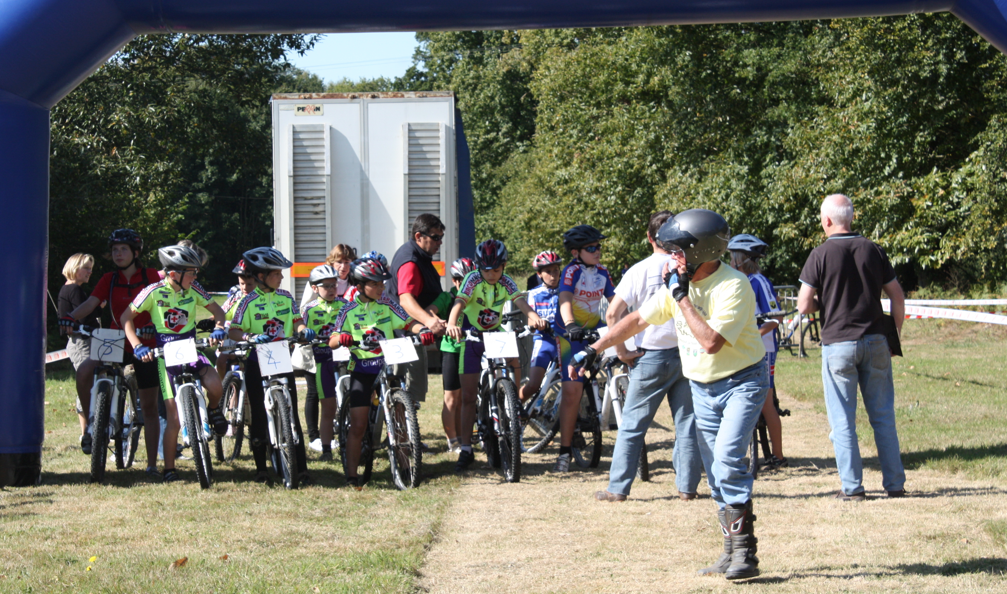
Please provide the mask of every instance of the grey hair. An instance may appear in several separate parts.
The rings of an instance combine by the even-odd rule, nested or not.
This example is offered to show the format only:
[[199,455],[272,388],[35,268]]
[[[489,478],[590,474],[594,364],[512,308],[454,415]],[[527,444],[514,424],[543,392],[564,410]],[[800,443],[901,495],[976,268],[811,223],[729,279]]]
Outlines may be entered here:
[[821,211],[832,220],[834,224],[841,226],[849,225],[853,221],[854,210],[851,200],[846,196],[842,194],[833,194],[826,197],[822,204]]

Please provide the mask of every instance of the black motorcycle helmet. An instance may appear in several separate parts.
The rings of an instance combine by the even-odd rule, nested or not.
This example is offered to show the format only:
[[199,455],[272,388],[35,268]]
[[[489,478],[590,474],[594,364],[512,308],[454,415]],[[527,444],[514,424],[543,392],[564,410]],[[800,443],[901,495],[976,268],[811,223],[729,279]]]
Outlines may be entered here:
[[685,253],[687,268],[691,275],[703,263],[718,260],[726,250],[731,237],[729,225],[721,215],[707,209],[691,209],[682,212],[667,220],[657,233],[656,241],[666,251],[681,250]]

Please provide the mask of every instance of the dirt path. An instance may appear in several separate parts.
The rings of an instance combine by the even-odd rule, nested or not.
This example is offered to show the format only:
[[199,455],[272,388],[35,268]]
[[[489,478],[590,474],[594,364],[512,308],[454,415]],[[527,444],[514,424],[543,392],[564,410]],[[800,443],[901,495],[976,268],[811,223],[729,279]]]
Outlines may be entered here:
[[[635,483],[630,500],[617,505],[594,502],[593,492],[605,488],[612,446],[608,442],[599,471],[576,470],[561,478],[549,474],[557,449],[527,457],[521,484],[501,484],[499,475],[481,467],[460,486],[418,580],[421,591],[441,593],[608,592],[708,592],[738,587],[720,578],[699,578],[694,571],[714,561],[722,546],[714,507],[704,480],[700,486],[700,498],[691,502],[678,501],[670,459],[673,424],[665,405],[648,435],[653,471],[652,483]],[[757,480],[755,502],[762,574],[747,586],[777,592],[963,592],[992,591],[1007,592],[1007,550],[986,533],[985,523],[1007,506],[1006,485],[963,480],[936,473],[912,470],[907,487],[915,496],[900,500],[885,499],[876,467],[865,470],[865,484],[872,499],[863,503],[840,503],[830,497],[839,488],[826,419],[807,405],[782,396],[782,405],[794,412],[785,422],[785,441],[792,468]],[[869,465],[877,467],[873,444],[862,444],[862,452]]]

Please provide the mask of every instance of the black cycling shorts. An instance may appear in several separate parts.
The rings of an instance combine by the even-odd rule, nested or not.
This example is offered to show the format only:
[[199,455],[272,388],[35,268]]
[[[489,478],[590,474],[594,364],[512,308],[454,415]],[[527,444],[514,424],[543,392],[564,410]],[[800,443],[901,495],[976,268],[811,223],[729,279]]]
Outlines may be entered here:
[[144,362],[138,359],[134,356],[131,361],[133,366],[138,388],[141,390],[149,388],[160,388],[160,383],[159,372],[157,358],[149,362]]
[[443,391],[461,390],[459,370],[460,353],[456,352],[442,352],[442,371]]
[[378,374],[355,372],[351,372],[349,383],[349,396],[350,408],[369,407],[371,403],[371,397],[378,379]]

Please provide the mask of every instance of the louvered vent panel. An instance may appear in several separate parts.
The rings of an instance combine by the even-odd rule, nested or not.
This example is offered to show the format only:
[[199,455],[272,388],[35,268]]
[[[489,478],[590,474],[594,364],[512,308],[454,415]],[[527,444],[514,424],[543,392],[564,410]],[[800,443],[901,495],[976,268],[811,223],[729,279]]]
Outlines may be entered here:
[[[328,252],[327,229],[325,161],[328,157],[325,141],[324,125],[314,124],[312,125],[294,125],[292,130],[293,136],[292,148],[293,178],[294,253],[291,258],[294,262],[323,262]],[[295,284],[296,291],[295,297],[298,301],[307,279],[296,279]]]

